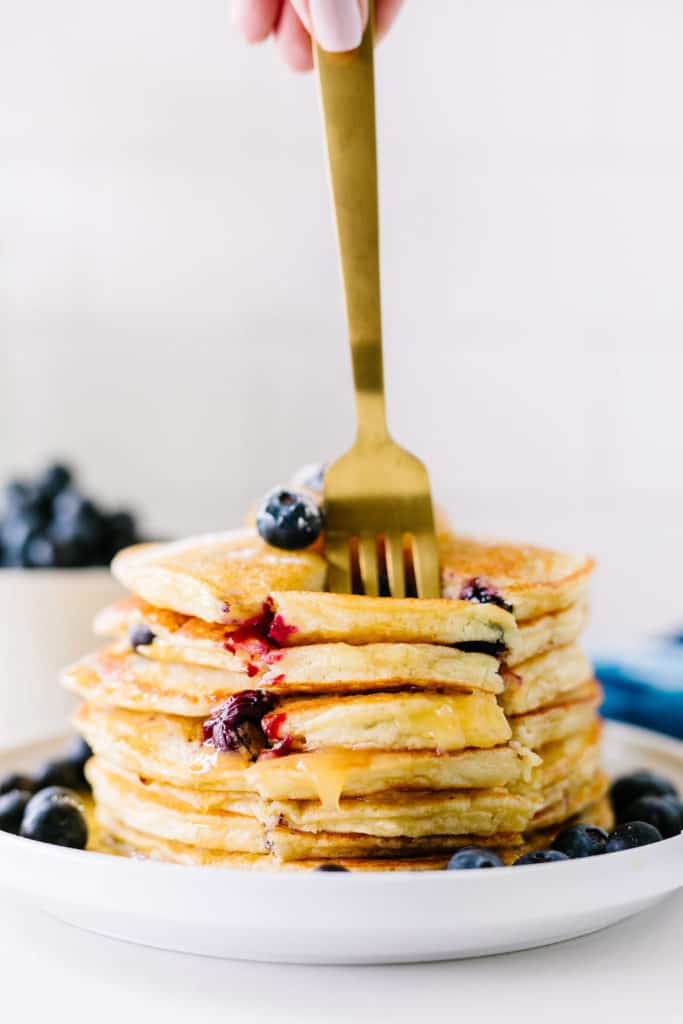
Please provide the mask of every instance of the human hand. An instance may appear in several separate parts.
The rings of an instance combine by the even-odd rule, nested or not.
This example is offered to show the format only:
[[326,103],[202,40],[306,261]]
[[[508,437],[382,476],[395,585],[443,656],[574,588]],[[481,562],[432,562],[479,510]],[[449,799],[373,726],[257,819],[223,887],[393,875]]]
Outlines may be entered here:
[[[310,70],[313,66],[311,35],[322,48],[331,52],[349,51],[360,45],[368,14],[368,0],[232,0],[232,20],[247,42],[256,43],[274,35],[281,56],[292,69],[301,71]],[[404,0],[376,0],[375,25],[377,40],[388,30]]]

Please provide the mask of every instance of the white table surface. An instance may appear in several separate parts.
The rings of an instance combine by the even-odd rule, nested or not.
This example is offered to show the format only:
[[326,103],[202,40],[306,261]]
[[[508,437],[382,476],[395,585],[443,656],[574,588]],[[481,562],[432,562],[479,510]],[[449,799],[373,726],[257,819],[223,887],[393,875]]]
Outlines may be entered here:
[[683,890],[650,911],[606,931],[539,950],[460,962],[379,967],[306,967],[230,962],[164,952],[130,945],[80,931],[40,915],[0,892],[0,973],[3,1011],[18,1020],[99,1024],[243,1021],[247,1024],[303,1022],[370,1024],[426,1024],[457,1021],[493,1022],[546,1021],[556,1024],[603,1020],[620,1024],[634,1020],[665,1024],[681,1020],[680,964],[683,941]]

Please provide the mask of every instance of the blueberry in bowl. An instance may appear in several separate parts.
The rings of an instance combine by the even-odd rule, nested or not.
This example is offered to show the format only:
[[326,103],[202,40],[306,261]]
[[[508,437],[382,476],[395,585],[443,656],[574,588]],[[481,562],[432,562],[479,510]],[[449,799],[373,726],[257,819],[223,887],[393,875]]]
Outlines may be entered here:
[[[0,745],[15,746],[57,732],[70,710],[69,700],[54,683],[60,671],[91,645],[91,622],[97,610],[121,597],[122,591],[107,569],[109,561],[119,549],[140,540],[139,529],[132,515],[121,509],[107,509],[83,488],[72,469],[61,460],[30,477],[11,480],[0,491],[0,628],[5,670],[0,681]],[[18,690],[24,695],[21,701],[15,700]]]

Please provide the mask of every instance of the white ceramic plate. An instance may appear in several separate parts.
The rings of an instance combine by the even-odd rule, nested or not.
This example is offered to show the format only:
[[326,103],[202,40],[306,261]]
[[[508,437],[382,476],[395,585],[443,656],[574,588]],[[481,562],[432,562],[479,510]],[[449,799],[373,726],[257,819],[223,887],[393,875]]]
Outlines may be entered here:
[[[0,833],[0,881],[45,912],[70,923],[117,938],[178,951],[250,960],[350,964],[403,962],[458,958],[523,949],[556,942],[609,926],[648,907],[683,885],[683,836],[628,852],[564,863],[466,872],[326,873],[251,873],[144,862],[57,848]],[[605,739],[606,764],[611,775],[645,767],[659,770],[683,788],[683,743],[628,726],[608,724]],[[48,753],[45,745],[0,758],[0,771],[29,765]]]

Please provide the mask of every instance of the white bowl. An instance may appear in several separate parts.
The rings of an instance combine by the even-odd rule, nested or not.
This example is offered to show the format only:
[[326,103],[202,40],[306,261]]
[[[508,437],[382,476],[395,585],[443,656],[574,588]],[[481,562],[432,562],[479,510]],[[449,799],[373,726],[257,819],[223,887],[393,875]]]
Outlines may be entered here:
[[[660,901],[683,884],[683,836],[629,851],[568,862],[489,870],[370,873],[262,873],[156,863],[60,848],[0,833],[0,884],[49,914],[83,928],[146,945],[229,958],[306,963],[393,963],[457,958],[530,948],[578,936],[618,922]],[[608,723],[605,733],[605,763],[612,776],[645,766],[665,774],[683,790],[683,744],[640,729]],[[45,744],[2,756],[0,770],[31,768],[52,750]]]
[[123,591],[105,568],[63,570],[38,570],[0,569],[0,649],[2,660],[0,675],[0,747],[14,746],[44,738],[64,730],[73,701],[58,685],[58,674],[63,667],[95,646],[92,630],[92,618],[100,608],[121,596]]

